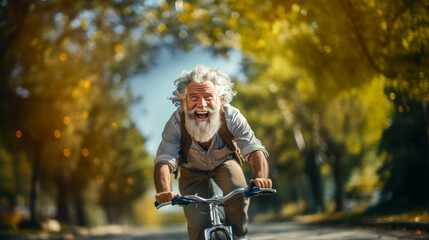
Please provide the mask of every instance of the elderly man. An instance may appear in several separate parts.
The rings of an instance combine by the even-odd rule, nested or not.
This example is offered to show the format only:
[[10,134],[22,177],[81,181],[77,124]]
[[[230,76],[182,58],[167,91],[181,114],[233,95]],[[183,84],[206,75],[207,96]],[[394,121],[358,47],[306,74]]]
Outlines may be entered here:
[[[236,92],[232,90],[233,84],[227,75],[218,70],[199,65],[191,72],[184,71],[175,82],[177,88],[171,100],[178,108],[173,114],[165,126],[155,160],[154,179],[157,193],[155,199],[160,203],[169,202],[177,194],[172,191],[171,180],[171,172],[180,171],[179,188],[181,195],[197,195],[207,198],[211,197],[210,178],[218,185],[225,195],[237,188],[248,186],[241,168],[241,156],[250,163],[254,177],[250,182],[261,188],[272,188],[272,183],[269,174],[267,160],[268,153],[255,136],[243,115],[234,107],[229,104]],[[247,232],[247,212],[249,201],[243,199],[230,204],[227,209],[226,224],[232,226],[235,239],[244,239]],[[210,226],[210,217],[201,213],[209,211],[202,209],[203,206],[188,205],[184,207],[184,212],[187,219],[189,240],[204,240],[204,229]],[[226,129],[223,123],[227,126],[227,130],[222,130],[230,133],[239,149],[232,149],[220,130]],[[189,144],[184,144],[185,136],[189,136]],[[241,151],[241,155],[236,154]]]

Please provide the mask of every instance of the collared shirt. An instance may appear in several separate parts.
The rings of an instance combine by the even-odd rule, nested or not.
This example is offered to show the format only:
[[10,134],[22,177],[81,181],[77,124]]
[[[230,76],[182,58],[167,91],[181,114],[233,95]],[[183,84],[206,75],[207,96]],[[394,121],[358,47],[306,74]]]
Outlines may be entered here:
[[[221,138],[218,133],[216,133],[208,150],[205,150],[193,139],[187,157],[188,163],[182,163],[182,166],[189,168],[193,168],[208,171],[212,170],[221,164],[225,160],[231,157],[233,151],[228,148]],[[252,152],[260,150],[268,157],[268,153],[265,148],[255,136],[247,121],[237,108],[236,108],[228,104],[224,106],[226,123],[228,128],[233,135],[236,142],[241,151],[243,157],[247,160]],[[180,108],[178,108],[167,122],[162,135],[162,140],[158,148],[154,164],[161,163],[166,163],[175,171],[177,168],[177,159],[180,148],[181,134],[180,125]]]

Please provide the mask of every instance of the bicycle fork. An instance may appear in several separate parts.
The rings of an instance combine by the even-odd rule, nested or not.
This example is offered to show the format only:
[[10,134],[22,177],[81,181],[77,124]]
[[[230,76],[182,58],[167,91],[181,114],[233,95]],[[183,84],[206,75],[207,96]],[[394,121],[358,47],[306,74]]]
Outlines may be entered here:
[[205,239],[207,240],[211,240],[211,233],[219,230],[224,231],[229,235],[230,239],[233,239],[232,231],[232,227],[230,226],[224,226],[220,218],[219,208],[218,208],[217,204],[211,203],[209,204],[210,210],[210,215],[212,226],[212,227],[205,229],[204,233],[205,235]]

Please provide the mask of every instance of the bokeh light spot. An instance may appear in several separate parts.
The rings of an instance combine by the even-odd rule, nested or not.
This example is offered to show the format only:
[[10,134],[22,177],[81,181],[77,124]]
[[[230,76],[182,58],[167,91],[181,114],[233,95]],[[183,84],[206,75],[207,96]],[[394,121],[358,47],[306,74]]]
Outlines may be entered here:
[[87,157],[89,154],[89,150],[87,148],[83,148],[81,152],[84,157]]
[[131,185],[134,183],[134,179],[130,177],[128,179],[127,177],[127,182],[130,186]]
[[180,34],[178,34],[181,39],[183,39],[187,38],[188,34],[186,31],[183,30],[178,33]]
[[66,125],[70,124],[70,118],[66,116],[66,117],[63,118],[63,123]]
[[328,53],[332,52],[331,51],[331,47],[326,45],[323,47],[325,52]]
[[73,89],[72,92],[72,96],[73,98],[77,98],[78,93],[77,89]]
[[84,119],[87,119],[89,116],[89,111],[85,110],[87,111],[84,111],[82,115]]
[[85,79],[87,80],[83,80],[80,82],[80,86],[85,89],[89,89],[91,85],[91,80],[89,79]]
[[167,28],[165,24],[162,24],[157,26],[157,30],[158,32],[162,32],[166,30],[166,28]]
[[116,192],[117,190],[117,185],[115,183],[111,183],[109,184],[109,188],[112,192]]
[[292,10],[296,12],[299,12],[300,10],[300,6],[297,4],[293,4],[292,6]]
[[22,136],[22,131],[18,130],[15,132],[15,134],[17,138],[21,138]]
[[66,61],[67,59],[67,54],[65,53],[61,53],[59,57],[60,61]]
[[117,53],[122,51],[122,45],[118,44],[115,44],[114,47],[114,52]]
[[82,20],[81,24],[81,28],[84,29],[86,29],[88,24],[86,21]]
[[54,137],[58,139],[59,138],[61,137],[61,131],[59,130],[55,130],[54,133]]
[[69,149],[67,148],[66,147],[63,151],[63,155],[66,157],[69,157],[71,153]]

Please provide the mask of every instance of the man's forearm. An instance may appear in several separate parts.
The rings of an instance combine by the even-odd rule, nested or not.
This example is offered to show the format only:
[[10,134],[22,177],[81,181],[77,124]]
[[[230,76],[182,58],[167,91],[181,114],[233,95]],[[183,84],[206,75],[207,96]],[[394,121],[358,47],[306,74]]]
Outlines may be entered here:
[[155,166],[154,177],[154,181],[157,193],[164,192],[170,192],[172,191],[171,180],[171,173],[169,165],[163,163],[159,163]]
[[265,179],[269,178],[269,168],[266,157],[262,151],[254,151],[249,157],[249,162],[251,165],[254,176],[254,178],[265,178]]

